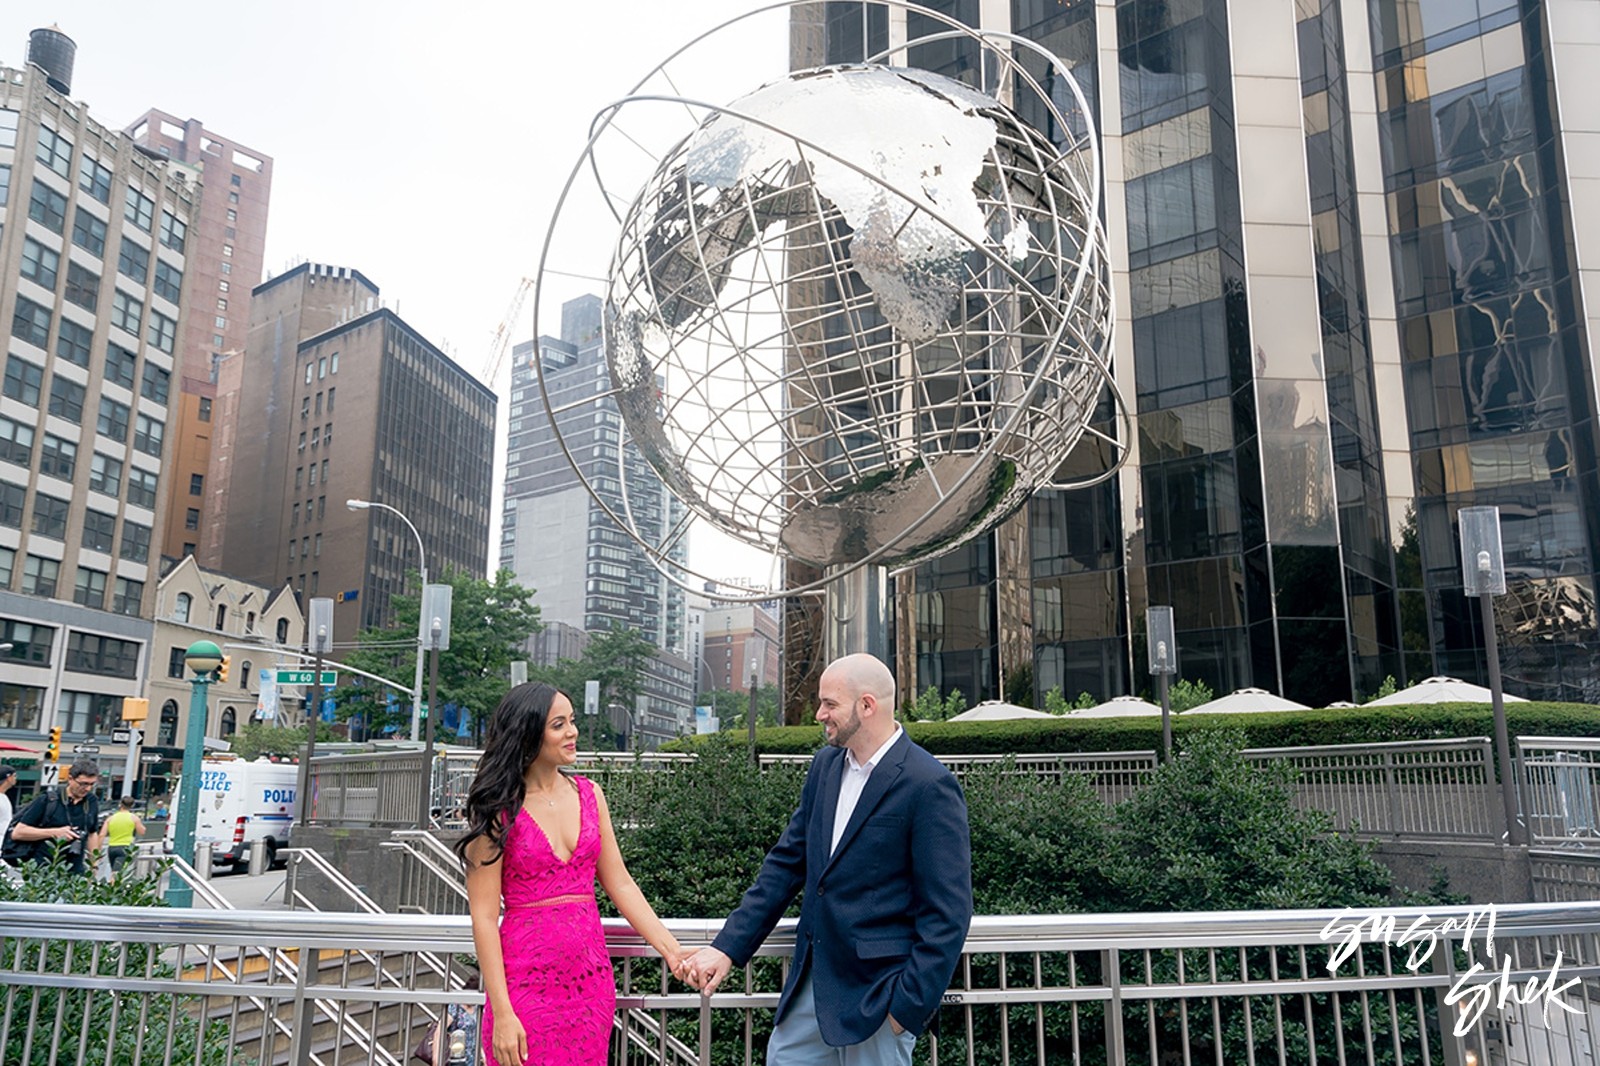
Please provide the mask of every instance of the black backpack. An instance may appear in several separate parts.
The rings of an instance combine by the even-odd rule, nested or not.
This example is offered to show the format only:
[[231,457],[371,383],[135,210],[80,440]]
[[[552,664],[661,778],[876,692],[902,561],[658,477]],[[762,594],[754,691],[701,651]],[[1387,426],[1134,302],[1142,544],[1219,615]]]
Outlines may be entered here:
[[[3,842],[0,846],[0,859],[13,866],[38,859],[47,859],[50,854],[49,848],[53,841],[48,839],[36,841],[21,842],[14,839],[13,830],[19,823],[18,818],[14,817],[4,832]],[[42,821],[49,823],[53,807],[61,808],[64,815],[64,804],[58,787],[45,789],[45,802]]]

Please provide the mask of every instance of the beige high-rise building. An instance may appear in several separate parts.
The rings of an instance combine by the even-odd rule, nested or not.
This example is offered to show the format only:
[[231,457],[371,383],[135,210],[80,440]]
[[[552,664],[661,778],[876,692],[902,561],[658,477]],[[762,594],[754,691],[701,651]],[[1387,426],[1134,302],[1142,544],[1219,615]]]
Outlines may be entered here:
[[[193,222],[197,190],[184,176],[132,149],[125,136],[96,122],[70,92],[72,42],[57,30],[41,30],[32,39],[51,68],[0,69],[0,323],[5,323],[4,383],[0,390],[0,643],[0,737],[38,747],[53,725],[63,729],[62,753],[103,759],[109,780],[125,750],[110,743],[125,697],[142,695],[149,669],[153,610],[167,500],[172,491],[170,426],[178,343],[187,319],[192,263],[185,237]],[[24,794],[37,783],[37,765],[22,768]]]
[[176,487],[170,500],[161,554],[173,557],[196,554],[204,565],[219,563],[226,497],[206,488],[212,454],[219,367],[243,352],[249,323],[250,292],[262,279],[273,159],[209,130],[197,119],[182,120],[152,109],[126,127],[137,148],[192,174],[197,196],[196,212],[186,238],[189,281],[194,307],[179,338],[178,381],[168,463]]

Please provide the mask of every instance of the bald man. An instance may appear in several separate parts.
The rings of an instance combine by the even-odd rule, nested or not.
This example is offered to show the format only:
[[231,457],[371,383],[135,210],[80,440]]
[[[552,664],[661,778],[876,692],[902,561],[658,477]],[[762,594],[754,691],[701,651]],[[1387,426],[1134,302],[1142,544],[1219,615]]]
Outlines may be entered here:
[[851,655],[835,661],[821,675],[817,715],[828,744],[813,759],[798,808],[740,904],[712,944],[687,961],[689,980],[709,996],[735,965],[745,966],[803,886],[804,894],[793,962],[781,997],[766,1059],[768,1066],[909,1066],[916,1038],[932,1020],[961,955],[972,912],[969,827],[963,794],[951,772],[910,739],[894,718],[895,684],[888,667],[870,655]]

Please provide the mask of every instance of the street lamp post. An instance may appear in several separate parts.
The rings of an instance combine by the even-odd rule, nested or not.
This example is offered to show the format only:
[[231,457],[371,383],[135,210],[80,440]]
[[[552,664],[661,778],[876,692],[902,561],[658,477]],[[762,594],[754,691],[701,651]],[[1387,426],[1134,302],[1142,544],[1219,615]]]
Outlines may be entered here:
[[424,585],[422,601],[422,616],[426,624],[426,644],[430,654],[430,675],[426,722],[421,772],[418,829],[425,830],[430,828],[430,815],[433,790],[433,774],[435,754],[435,721],[438,716],[437,689],[439,654],[443,649],[448,651],[453,587],[447,584]]
[[758,664],[757,660],[752,658],[749,663],[749,701],[747,730],[748,738],[749,758],[752,766],[758,766],[759,762],[757,753],[756,738]]
[[1177,672],[1177,649],[1172,606],[1152,606],[1147,609],[1147,641],[1149,672],[1156,678],[1162,715],[1162,762],[1169,762],[1172,757],[1172,739],[1170,715],[1169,677]]
[[[199,798],[199,783],[208,713],[208,690],[213,674],[224,657],[218,644],[202,639],[192,644],[184,654],[185,665],[194,673],[183,756],[181,782],[174,834],[174,854],[192,867],[195,856],[195,831]],[[193,888],[186,882],[176,878],[167,890],[166,898],[172,907],[191,907],[193,902]]]
[[1514,769],[1511,759],[1508,724],[1505,713],[1493,597],[1506,591],[1498,507],[1492,506],[1462,508],[1459,513],[1459,532],[1461,544],[1464,590],[1467,595],[1479,597],[1487,670],[1490,684],[1496,752],[1500,775],[1500,785],[1508,843],[1514,846],[1525,843],[1523,829],[1518,820]]
[[324,658],[332,649],[334,604],[332,598],[312,598],[309,604],[309,625],[313,663],[312,694],[306,717],[306,748],[298,778],[297,808],[299,824],[310,824],[313,812],[312,793],[313,789],[312,762],[315,756],[316,735],[321,711],[322,693],[321,680]]
[[[410,739],[415,742],[419,739],[421,716],[421,700],[425,643],[427,636],[426,615],[419,611],[419,622],[414,680]],[[346,504],[348,509],[353,511],[377,508],[388,511],[399,517],[406,525],[416,539],[419,556],[419,574],[422,587],[426,589],[428,578],[423,542],[416,528],[404,514],[393,506],[379,502],[356,499],[347,499]]]

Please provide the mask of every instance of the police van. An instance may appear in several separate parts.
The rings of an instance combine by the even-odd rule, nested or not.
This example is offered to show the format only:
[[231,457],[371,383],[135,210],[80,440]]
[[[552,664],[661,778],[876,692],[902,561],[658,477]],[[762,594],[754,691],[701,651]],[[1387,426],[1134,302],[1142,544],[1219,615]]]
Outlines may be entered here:
[[[201,768],[194,844],[212,844],[213,865],[245,866],[252,841],[265,839],[269,865],[279,849],[288,846],[294,815],[299,766],[292,762],[276,762],[264,756],[252,761],[226,755],[204,757]],[[168,852],[172,850],[180,808],[175,800],[168,820],[165,839]],[[184,789],[180,778],[174,794],[181,798]]]

